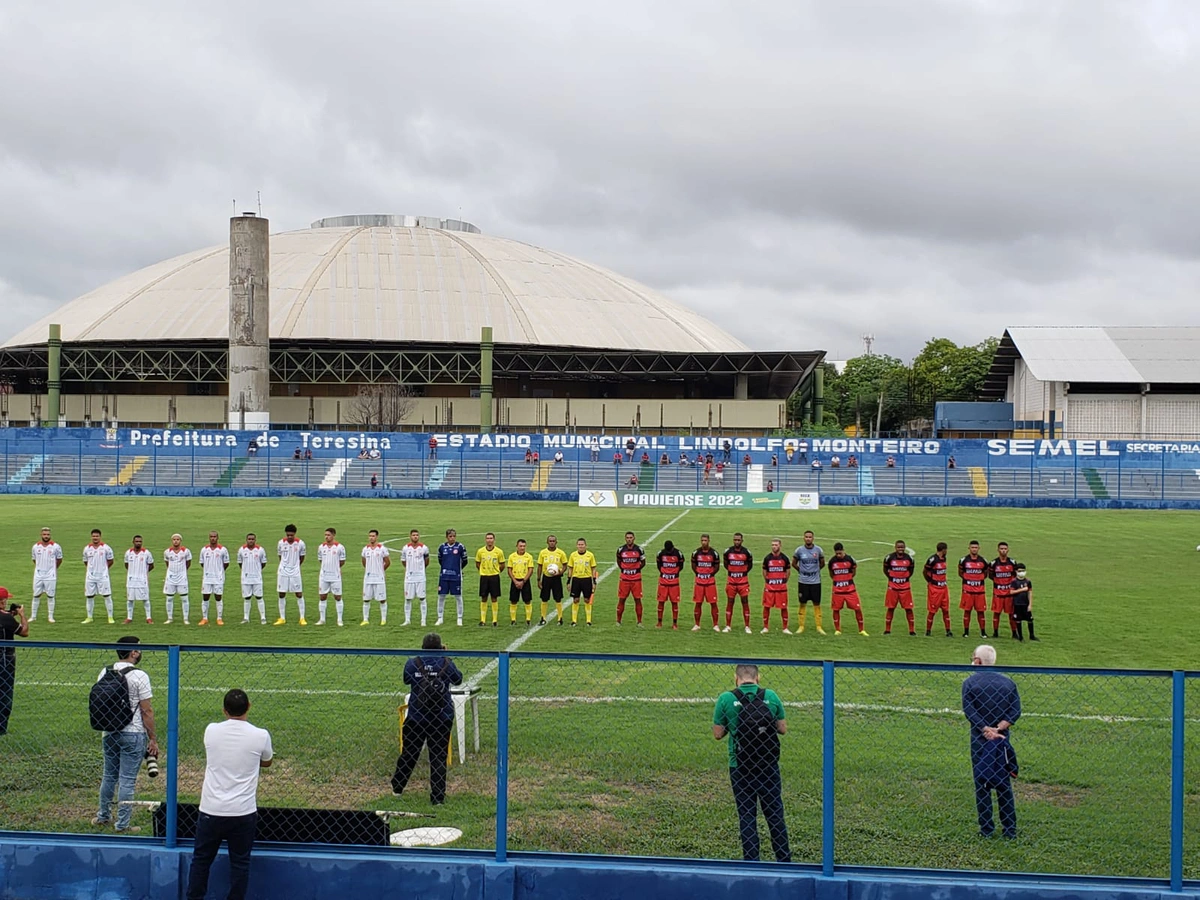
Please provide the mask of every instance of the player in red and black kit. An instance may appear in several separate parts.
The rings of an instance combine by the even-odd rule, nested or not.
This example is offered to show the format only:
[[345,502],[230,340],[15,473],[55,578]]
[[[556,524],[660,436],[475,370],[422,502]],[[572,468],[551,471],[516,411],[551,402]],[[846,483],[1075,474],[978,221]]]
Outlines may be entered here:
[[643,618],[643,598],[642,571],[646,563],[645,553],[635,542],[635,533],[626,531],[624,544],[616,551],[616,562],[619,573],[616,614],[616,625],[621,625],[627,597],[633,595],[637,624],[641,627]]
[[888,582],[885,598],[886,617],[884,635],[890,634],[895,609],[898,605],[904,610],[908,624],[910,636],[915,636],[915,627],[911,586],[911,580],[915,571],[915,562],[907,552],[905,542],[899,539],[894,545],[895,550],[883,560],[883,570]]
[[987,600],[986,593],[986,581],[990,564],[979,553],[979,541],[971,541],[969,545],[969,554],[959,560],[958,571],[962,584],[960,608],[963,612],[963,637],[970,636],[970,618],[972,610],[976,611],[981,637],[987,637],[985,614]]
[[1017,635],[1016,621],[1013,617],[1013,605],[1011,591],[1011,585],[1015,579],[1016,563],[1008,557],[1009,549],[1007,542],[999,542],[998,547],[998,557],[989,564],[988,574],[993,583],[991,608],[992,616],[992,637],[997,638],[1001,615],[1007,615],[1010,627],[1011,637],[1015,639]]
[[720,632],[716,587],[716,576],[720,568],[721,560],[719,555],[710,545],[710,536],[702,533],[700,546],[691,554],[691,567],[695,577],[693,598],[694,604],[694,623],[693,632],[701,629],[700,622],[704,603],[709,604],[713,630]]
[[854,580],[858,564],[852,557],[845,553],[843,544],[839,542],[833,545],[834,555],[827,564],[832,584],[832,606],[835,635],[841,635],[840,624],[841,609],[846,605],[854,611],[860,636],[870,636],[865,632],[860,600]]
[[678,629],[678,620],[680,593],[680,576],[684,566],[684,555],[674,546],[672,541],[667,540],[655,558],[659,574],[657,597],[657,627],[662,627],[665,602],[670,601],[672,608],[673,629]]
[[725,623],[724,632],[730,632],[735,600],[740,597],[741,601],[745,632],[751,634],[749,603],[749,574],[753,566],[753,557],[749,550],[743,546],[743,535],[736,532],[733,536],[733,544],[723,553],[723,564],[727,573]]
[[927,619],[925,636],[931,636],[933,622],[938,611],[941,610],[946,636],[953,637],[949,614],[949,602],[947,578],[948,568],[947,551],[949,546],[944,542],[938,542],[935,553],[926,560],[923,570],[923,576],[927,584]]
[[789,634],[788,593],[787,584],[791,567],[791,562],[788,556],[781,552],[781,539],[773,539],[771,545],[771,552],[764,557],[762,567],[765,581],[763,597],[763,627],[761,633],[768,634],[771,609],[776,608],[780,610],[783,634]]

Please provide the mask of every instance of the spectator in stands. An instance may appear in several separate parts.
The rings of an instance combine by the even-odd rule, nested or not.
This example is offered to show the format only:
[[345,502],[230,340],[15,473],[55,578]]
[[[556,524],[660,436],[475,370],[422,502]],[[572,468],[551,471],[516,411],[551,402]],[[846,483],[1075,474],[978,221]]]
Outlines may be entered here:
[[955,457],[952,455],[948,457],[947,464],[947,469],[956,469],[956,462]]
[[678,464],[682,467],[686,467],[690,465],[690,461],[686,452],[681,452],[679,456]]
[[709,465],[714,463],[714,455],[710,452],[705,455],[705,463]]
[[648,452],[644,451],[641,457],[640,463],[643,465],[647,465],[651,464],[651,459]]
[[554,453],[553,461],[556,465],[564,463],[564,456],[561,450],[559,450]]
[[774,491],[774,485],[772,480],[768,480],[766,487],[766,491],[769,493]]
[[639,482],[639,478],[637,472],[635,471],[626,482],[626,485],[631,487],[638,486]]
[[669,465],[670,461],[668,453],[664,452],[661,456],[659,462],[660,465]]
[[255,438],[251,438],[247,446],[247,456],[252,457],[256,456],[259,444]]
[[785,447],[785,456],[788,464],[792,464],[795,453],[795,446],[789,443]]
[[394,795],[402,795],[423,748],[427,745],[430,770],[430,797],[433,805],[443,804],[445,800],[447,759],[455,712],[451,686],[462,684],[463,676],[450,658],[443,654],[446,649],[438,633],[428,633],[423,640],[422,649],[436,655],[412,657],[404,667],[403,682],[411,687],[402,731],[402,748],[391,782]]
[[743,456],[742,463],[743,466],[749,466],[753,463],[750,455],[748,453]]
[[841,461],[840,456],[836,455],[831,456],[830,464],[831,468],[836,469],[841,468]]
[[532,460],[533,464],[536,465],[540,463],[540,452],[535,450],[533,453]]
[[814,470],[822,470],[822,465],[820,459],[814,457],[811,463],[811,468]]
[[727,462],[731,461],[732,445],[731,441],[727,439],[724,440],[722,445],[723,461]]
[[703,468],[702,484],[709,484],[713,466],[711,463],[706,461]]
[[307,461],[311,461],[313,458],[312,448],[306,448],[304,455],[304,459]]
[[364,447],[359,453],[357,457],[358,460],[365,460],[369,459],[368,451]]
[[623,462],[623,458],[622,454],[619,450],[614,452],[613,456],[612,461],[615,466],[619,466]]
[[856,456],[854,454],[850,454],[848,458],[848,462],[847,464],[848,468],[859,468],[859,463]]
[[996,653],[994,647],[985,644],[977,647],[972,654],[972,665],[982,668],[964,680],[962,691],[963,711],[970,724],[970,747],[976,798],[979,832],[982,837],[992,837],[994,830],[992,791],[996,793],[1003,835],[1007,839],[1015,838],[1017,821],[1011,779],[1016,770],[1016,759],[1008,740],[1009,730],[1021,714],[1021,703],[1018,690],[1012,679],[989,668],[995,665]]
[[715,467],[715,479],[718,484],[723,483],[724,471],[725,462],[718,462]]
[[630,437],[626,442],[625,449],[629,462],[633,461],[635,449],[636,449],[636,443],[634,438]]
[[895,460],[894,456],[888,455],[886,462],[886,468],[895,468]]
[[372,489],[376,489],[378,486],[378,478],[377,473],[373,473],[370,480],[370,485]]
[[428,459],[436,461],[437,459],[438,445],[438,441],[436,436],[431,435],[428,442],[429,450]]
[[779,463],[777,454],[772,454],[771,461],[771,467],[778,467]]
[[[368,459],[373,460],[377,460],[381,459],[381,452],[377,447],[373,447],[368,450]],[[436,460],[436,453],[433,458]]]
[[533,459],[532,454],[532,448],[526,448],[524,455],[524,462],[527,464],[532,464]]
[[297,446],[294,450],[293,455],[293,460],[300,460],[302,457],[302,451],[301,447]]
[[600,447],[598,437],[594,436],[590,440],[589,445],[591,460],[594,463],[599,461]]

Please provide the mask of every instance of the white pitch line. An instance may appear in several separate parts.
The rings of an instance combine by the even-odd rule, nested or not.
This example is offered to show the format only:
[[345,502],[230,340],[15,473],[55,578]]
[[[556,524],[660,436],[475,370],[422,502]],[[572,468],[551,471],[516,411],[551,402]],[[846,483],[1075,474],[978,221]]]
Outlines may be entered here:
[[[470,679],[466,683],[467,689],[474,689],[498,667],[498,660],[492,660]],[[539,626],[532,629],[527,630],[520,635],[507,647],[505,652],[515,652],[544,626]],[[648,545],[662,535],[691,511],[689,507],[644,541]],[[611,567],[604,571],[597,580],[597,585],[618,568],[615,563]],[[547,625],[557,616],[557,610],[551,612],[547,620]]]

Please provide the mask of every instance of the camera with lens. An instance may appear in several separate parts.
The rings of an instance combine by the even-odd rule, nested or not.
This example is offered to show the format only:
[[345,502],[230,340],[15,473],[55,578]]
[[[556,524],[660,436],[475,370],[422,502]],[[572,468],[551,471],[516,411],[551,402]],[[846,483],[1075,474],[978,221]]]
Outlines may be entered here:
[[147,754],[145,758],[147,776],[151,778],[157,778],[159,775],[160,769],[157,757]]
[[14,602],[9,604],[8,610],[9,614],[14,614],[21,608],[20,604]]

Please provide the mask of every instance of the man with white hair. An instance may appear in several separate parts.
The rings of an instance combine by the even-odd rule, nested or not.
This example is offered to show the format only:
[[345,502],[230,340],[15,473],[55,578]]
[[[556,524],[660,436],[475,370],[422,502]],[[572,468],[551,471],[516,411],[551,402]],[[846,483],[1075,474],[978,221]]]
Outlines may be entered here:
[[962,691],[963,712],[970,724],[970,745],[980,837],[992,837],[994,830],[992,792],[996,794],[1003,836],[1007,839],[1016,838],[1016,813],[1011,778],[1017,771],[1016,758],[1008,739],[1009,730],[1021,715],[1021,704],[1018,690],[1012,679],[992,669],[997,658],[994,647],[984,644],[974,649],[971,664],[982,668],[964,680]]

